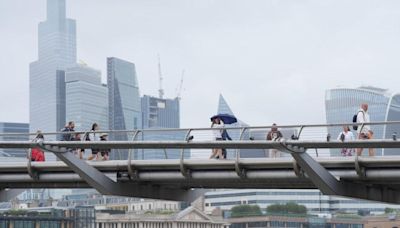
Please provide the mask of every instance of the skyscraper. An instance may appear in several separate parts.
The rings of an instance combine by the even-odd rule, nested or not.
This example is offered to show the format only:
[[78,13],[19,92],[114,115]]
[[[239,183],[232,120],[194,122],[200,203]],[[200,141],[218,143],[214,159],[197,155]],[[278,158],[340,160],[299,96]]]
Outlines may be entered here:
[[[25,123],[0,122],[0,132],[1,134],[8,133],[13,133],[26,134],[26,135],[4,136],[0,136],[0,141],[25,141],[29,140],[29,124]],[[21,158],[25,162],[27,150],[25,149],[6,149],[2,148],[1,150],[0,148],[0,156],[2,160],[18,161],[16,159]]]
[[179,100],[178,98],[172,99],[163,99],[146,95],[141,98],[141,104],[143,115],[143,128],[180,128],[180,117]]
[[85,131],[90,130],[92,123],[98,123],[101,129],[108,129],[108,98],[107,87],[101,83],[101,75],[100,71],[94,69],[84,65],[80,65],[66,69],[65,73],[66,109],[66,121],[74,121],[76,130],[81,131]]
[[[171,99],[167,99],[144,95],[141,99],[141,104],[143,116],[143,129],[150,128],[156,129],[165,128],[180,128],[180,119],[179,98]],[[179,159],[181,150],[177,149],[167,149],[165,150],[149,149],[139,150],[136,154],[136,159]],[[141,134],[141,140],[184,140],[187,132],[181,131],[165,131],[161,133],[159,132],[146,131],[146,132]],[[185,158],[189,158],[190,154],[189,150],[185,150]]]
[[[109,113],[109,130],[130,130],[142,128],[142,116],[138,82],[134,63],[113,57],[107,58],[107,73]],[[127,159],[127,150],[118,150],[111,153],[110,159]],[[116,140],[128,140],[128,134],[115,134],[110,137]]]
[[[352,117],[359,111],[361,103],[365,103],[369,104],[368,111],[370,115],[371,122],[390,121],[400,121],[400,95],[396,94],[390,94],[387,90],[374,87],[360,87],[358,88],[340,88],[327,90],[325,98],[326,118],[328,124],[337,123],[348,123],[352,121]],[[375,125],[370,127],[374,133],[374,138],[378,139],[391,138],[393,133],[400,133],[400,125]],[[328,127],[328,132],[334,139],[342,131],[342,127]],[[388,148],[384,150],[380,149],[376,149],[377,155],[383,155],[381,154],[389,155],[396,152]],[[331,156],[339,156],[339,150],[331,150]]]
[[65,0],[47,0],[47,20],[39,24],[38,31],[38,60],[30,64],[30,130],[35,131],[39,129],[43,131],[56,131],[57,130],[57,85],[57,70],[64,70],[68,67],[76,64],[76,25],[74,20],[66,19],[66,4]]

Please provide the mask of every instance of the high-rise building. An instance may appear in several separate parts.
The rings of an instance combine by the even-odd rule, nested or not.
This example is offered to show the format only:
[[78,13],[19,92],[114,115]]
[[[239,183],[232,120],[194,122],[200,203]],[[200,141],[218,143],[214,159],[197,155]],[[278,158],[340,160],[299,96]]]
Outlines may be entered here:
[[141,105],[143,116],[143,128],[180,128],[180,109],[179,98],[171,99],[165,99],[144,95],[141,99]]
[[38,60],[30,64],[30,130],[35,131],[39,129],[43,131],[52,132],[59,130],[57,127],[57,70],[64,70],[68,67],[76,64],[76,25],[74,20],[66,18],[66,0],[47,0],[47,20],[39,24],[38,31]]
[[[137,79],[135,65],[133,63],[113,57],[107,58],[107,84],[108,88],[109,122],[109,130],[130,130],[142,128],[142,117],[139,91],[139,87]],[[110,159],[127,159],[128,150],[114,150],[111,154]],[[116,140],[128,140],[128,134],[114,134],[109,138]]]
[[[327,124],[340,123],[348,123],[352,122],[352,118],[357,112],[359,110],[362,103],[367,103],[369,106],[368,110],[371,122],[396,121],[400,120],[400,94],[390,94],[387,90],[374,87],[360,87],[358,88],[339,88],[327,90],[325,97],[326,118]],[[370,127],[374,134],[375,139],[391,138],[394,133],[400,132],[400,125],[374,125]],[[328,127],[328,133],[335,139],[343,129],[340,127]],[[376,149],[376,155],[394,155],[395,150],[391,149]],[[332,148],[331,152],[331,156],[340,156],[340,151]]]
[[[141,102],[143,117],[143,128],[146,129],[150,128],[154,129],[169,128],[180,128],[180,119],[179,98],[171,99],[166,99],[145,95],[141,98]],[[143,150],[138,150],[136,154],[135,158],[144,160],[149,159],[179,159],[181,150],[177,149],[168,149],[164,150],[156,149],[147,149]],[[181,131],[165,131],[161,133],[159,132],[146,131],[140,135],[142,140],[148,141],[151,140],[164,140],[168,141],[179,140],[184,140],[187,132]],[[189,158],[190,154],[188,148],[185,152],[185,158]]]
[[108,98],[107,87],[101,83],[101,72],[99,71],[84,65],[77,65],[77,66],[66,69],[65,74],[66,107],[66,121],[75,121],[75,130],[82,131],[86,131],[90,130],[93,123],[98,123],[101,129],[108,129]]
[[[0,135],[0,141],[28,141],[29,139],[29,124],[27,123],[18,123],[4,122],[0,122],[0,134],[15,133],[21,134],[25,134],[27,135],[3,136]],[[6,160],[14,161],[18,160],[18,158],[25,160],[27,151],[26,149],[7,149],[1,148],[0,151],[0,155],[1,159]]]

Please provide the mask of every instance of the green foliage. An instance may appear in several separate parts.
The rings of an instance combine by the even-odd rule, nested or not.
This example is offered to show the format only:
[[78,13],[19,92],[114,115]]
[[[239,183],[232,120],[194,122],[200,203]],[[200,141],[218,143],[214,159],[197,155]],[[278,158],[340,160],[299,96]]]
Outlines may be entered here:
[[307,212],[307,208],[304,206],[293,202],[289,202],[285,204],[273,204],[267,207],[267,212],[271,214],[306,214]]
[[395,209],[391,208],[385,208],[385,213],[388,214],[396,212],[395,211]]
[[260,207],[257,205],[240,205],[233,207],[231,210],[231,217],[241,217],[254,216],[258,216],[262,215],[262,213]]

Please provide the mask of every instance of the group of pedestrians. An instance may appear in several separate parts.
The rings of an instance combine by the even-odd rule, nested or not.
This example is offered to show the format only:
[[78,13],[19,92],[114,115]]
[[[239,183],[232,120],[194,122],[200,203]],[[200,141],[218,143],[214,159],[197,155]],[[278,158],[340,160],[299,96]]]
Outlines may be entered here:
[[[357,139],[362,140],[368,140],[373,139],[374,134],[369,124],[370,122],[370,117],[368,111],[368,104],[364,103],[353,117],[353,121],[354,123],[353,128],[357,133]],[[356,137],[351,130],[349,126],[345,125],[347,126],[343,126],[343,131],[338,135],[337,139],[343,142],[355,140]],[[341,148],[341,156],[352,156],[355,152],[357,156],[361,156],[364,148],[356,148],[358,149],[350,148]],[[369,156],[375,156],[375,152],[374,148],[369,148],[368,151]]]
[[[81,133],[75,133],[75,122],[71,121],[66,124],[66,126],[61,130],[62,134],[62,141],[107,141],[107,138],[108,134],[106,133],[101,133],[99,132],[100,128],[98,124],[97,123],[93,123],[91,128],[89,132],[85,133],[83,137],[81,137]],[[91,149],[91,154],[88,158],[88,160],[109,160],[109,154],[110,150],[108,149]],[[78,148],[71,151],[72,152],[78,157],[81,159],[85,158],[84,157],[85,150],[80,148]]]
[[[81,133],[75,132],[75,124],[73,121],[69,121],[61,131],[62,133],[61,137],[61,141],[107,141],[107,134],[98,132],[100,129],[98,123],[93,123],[90,131],[81,136]],[[109,155],[110,149],[91,149],[91,153],[88,158],[88,160],[109,160]],[[45,154],[41,148],[32,148],[30,155],[31,161],[36,161],[40,162],[45,161]],[[69,149],[70,152],[74,154],[81,159],[84,159],[85,150],[80,148],[75,149]],[[39,131],[38,131],[35,138],[34,137],[33,142],[39,142],[44,140],[44,135]]]
[[[354,121],[353,129],[357,132],[356,135],[352,132],[350,127],[347,125],[343,126],[343,131],[340,132],[337,138],[337,140],[344,142],[355,140],[356,138],[360,140],[368,140],[373,139],[374,134],[369,124],[370,122],[370,117],[368,111],[368,104],[364,103],[353,117],[353,123]],[[212,131],[215,141],[232,140],[227,133],[226,129],[224,129],[225,125],[221,119],[219,117],[210,119],[212,120],[211,128],[215,129]],[[269,131],[266,136],[266,140],[271,141],[279,141],[283,138],[283,134],[278,129],[277,125],[274,123]],[[351,156],[354,154],[361,156],[364,148],[341,148],[341,156]],[[210,159],[214,158],[219,159],[226,159],[226,149],[214,148],[211,154]],[[266,156],[273,158],[281,157],[281,152],[276,149],[270,149],[266,151]],[[375,156],[375,152],[374,148],[369,148],[368,151],[369,156]]]

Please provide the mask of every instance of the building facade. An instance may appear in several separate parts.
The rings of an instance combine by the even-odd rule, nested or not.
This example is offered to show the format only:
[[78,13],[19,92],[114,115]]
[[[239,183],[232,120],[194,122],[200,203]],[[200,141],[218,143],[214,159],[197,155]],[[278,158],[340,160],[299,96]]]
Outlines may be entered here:
[[[326,119],[327,124],[340,123],[351,123],[353,117],[358,111],[362,103],[367,103],[369,106],[368,110],[371,122],[398,121],[400,120],[400,94],[392,94],[384,89],[372,87],[360,87],[358,88],[343,88],[331,89],[326,91],[325,100]],[[371,126],[371,129],[374,133],[374,138],[377,139],[392,138],[394,134],[400,133],[400,125],[375,125]],[[329,127],[327,132],[335,139],[343,129],[340,127]],[[395,155],[396,151],[392,149],[376,149],[376,155]],[[331,156],[339,156],[341,151],[337,150],[331,150]]]
[[171,99],[164,99],[146,95],[141,98],[141,105],[143,116],[143,128],[180,128],[180,111],[179,98]]
[[38,31],[38,60],[30,64],[30,128],[32,132],[39,130],[50,132],[57,131],[57,103],[57,70],[64,70],[68,67],[73,66],[76,62],[76,24],[74,20],[66,18],[66,0],[47,0],[47,20],[39,24]]
[[39,227],[64,228],[96,228],[95,224],[96,216],[95,211],[93,207],[60,208],[48,207],[44,208],[39,208],[27,210],[13,211],[6,211],[0,212],[0,228],[35,228]]
[[102,129],[108,129],[108,96],[107,87],[101,83],[101,75],[100,71],[94,69],[84,65],[77,65],[77,66],[66,69],[65,74],[66,107],[66,121],[75,121],[75,130],[80,131],[86,131],[90,130],[93,123],[98,123],[101,130]]
[[[180,128],[180,103],[179,98],[171,99],[167,99],[144,95],[141,99],[142,117],[144,129],[146,129]],[[179,159],[181,150],[177,149],[168,149],[164,150],[154,149],[144,149],[140,150],[137,150],[135,154],[135,159],[147,160],[150,159]],[[161,133],[160,132],[144,131],[139,136],[140,140],[146,141],[153,140],[169,141],[180,140],[184,140],[187,132],[181,131],[170,131],[166,130]],[[190,154],[189,149],[185,149],[185,158],[189,158]]]
[[[0,141],[28,141],[29,139],[29,124],[27,123],[20,123],[4,122],[0,122],[0,134],[15,133],[22,134],[27,134],[25,135],[19,135],[11,136],[13,135],[6,136],[2,136],[0,135]],[[20,158],[25,159],[27,154],[27,150],[25,149],[8,149],[0,148],[0,155],[1,159],[4,159],[12,161],[16,161],[16,159]]]
[[258,205],[263,211],[270,205],[275,204],[284,204],[289,202],[293,202],[305,206],[309,213],[332,213],[342,211],[356,213],[359,211],[363,211],[378,214],[383,213],[386,208],[395,208],[400,209],[400,205],[395,205],[380,203],[364,200],[357,200],[324,195],[318,190],[290,190],[284,189],[262,190],[251,189],[253,190],[228,190],[208,192],[205,194],[204,201],[205,212],[209,214],[217,208],[224,211],[229,211],[233,207],[239,205]]
[[[139,87],[137,79],[135,65],[133,63],[113,57],[107,58],[107,84],[108,88],[109,120],[109,130],[127,130],[142,129],[142,117],[139,91]],[[128,150],[113,150],[109,157],[114,160],[125,159],[128,157]],[[123,133],[118,134],[114,134],[109,138],[116,140],[128,140],[129,134]]]
[[184,210],[178,213],[168,214],[146,214],[142,215],[128,214],[120,214],[98,213],[96,216],[96,228],[117,228],[121,227],[144,228],[161,228],[159,227],[168,228],[227,228],[230,226],[225,222],[220,220],[216,220],[204,214],[204,213],[193,207],[189,207]]
[[399,227],[400,223],[400,220],[396,219],[391,219],[387,217],[383,216],[379,217],[366,217],[358,218],[356,215],[356,218],[339,218],[324,218],[314,217],[278,216],[259,216],[255,217],[232,218],[227,220],[231,225],[229,226],[232,228],[265,227],[280,227],[312,228],[390,228]]

